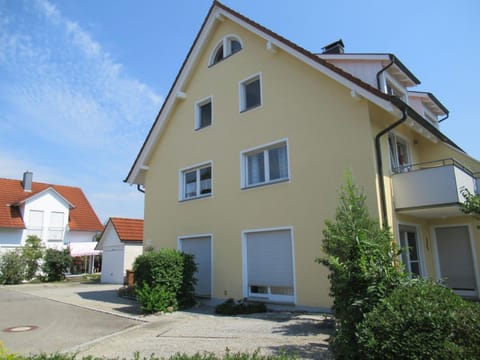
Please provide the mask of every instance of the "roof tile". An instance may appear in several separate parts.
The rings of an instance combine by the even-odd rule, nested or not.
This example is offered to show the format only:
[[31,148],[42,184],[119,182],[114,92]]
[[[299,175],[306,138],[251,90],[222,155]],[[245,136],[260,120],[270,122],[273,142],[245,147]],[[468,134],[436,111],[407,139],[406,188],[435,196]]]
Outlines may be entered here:
[[143,241],[144,220],[140,219],[136,219],[122,218],[112,217],[110,219],[117,233],[120,240],[123,241]]
[[0,227],[5,228],[26,228],[21,215],[19,207],[11,205],[27,199],[48,188],[52,188],[56,191],[75,207],[69,211],[69,226],[70,230],[81,231],[101,231],[103,227],[96,214],[83,192],[80,188],[76,187],[57,185],[43,183],[33,182],[31,192],[24,191],[21,180],[16,180],[0,178]]

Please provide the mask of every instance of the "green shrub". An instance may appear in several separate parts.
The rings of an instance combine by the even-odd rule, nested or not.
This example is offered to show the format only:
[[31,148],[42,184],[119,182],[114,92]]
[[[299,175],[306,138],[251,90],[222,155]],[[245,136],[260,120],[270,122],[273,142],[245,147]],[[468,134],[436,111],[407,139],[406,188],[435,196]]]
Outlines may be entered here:
[[397,254],[392,248],[392,237],[388,229],[381,228],[377,221],[369,216],[366,204],[366,197],[353,183],[348,174],[346,184],[341,187],[339,204],[336,211],[335,222],[326,221],[323,233],[324,237],[322,248],[326,256],[316,260],[329,268],[330,294],[334,300],[333,310],[336,322],[336,332],[330,343],[336,359],[358,359],[356,327],[363,319],[365,314],[372,310],[379,301],[390,293],[405,277],[404,273],[395,268],[394,261]]
[[0,284],[17,284],[24,280],[25,276],[25,262],[20,250],[12,250],[0,255]]
[[147,313],[154,313],[162,311],[164,312],[168,311],[169,312],[173,311],[177,309],[177,300],[175,294],[167,289],[160,285],[156,285],[152,287],[149,286],[148,283],[144,283],[141,285],[136,287],[136,294],[137,300],[141,307],[142,312]]
[[49,281],[59,281],[65,279],[65,274],[71,266],[72,260],[69,249],[60,250],[52,249],[47,249],[44,255],[42,267],[42,270],[45,275],[44,280]]
[[22,255],[24,259],[26,267],[25,272],[25,278],[28,280],[32,279],[36,274],[39,269],[39,261],[43,255],[43,249],[41,240],[39,237],[30,235],[32,236],[28,236],[25,242],[25,245],[22,249]]
[[194,297],[195,289],[195,285],[197,281],[195,277],[195,273],[197,272],[197,264],[196,266],[194,255],[190,254],[182,253],[183,259],[183,267],[182,284],[179,291],[177,298],[179,303],[179,307],[184,309],[192,307],[196,304],[195,295]]
[[[135,284],[137,292],[137,296],[142,307],[149,308],[154,308],[150,305],[142,304],[142,299],[150,302],[154,299],[158,299],[169,300],[164,304],[157,304],[155,308],[180,307],[184,308],[194,304],[194,286],[196,282],[194,275],[197,269],[192,255],[185,254],[173,249],[162,249],[158,251],[149,251],[137,257],[134,263],[133,269],[135,274]],[[157,291],[161,292],[157,295],[151,294]],[[148,284],[148,288],[144,287]]]
[[366,315],[365,319],[358,327],[359,354],[362,359],[394,359],[398,360],[407,359],[480,359],[480,305],[466,301],[454,294],[451,290],[432,282],[416,279],[395,290],[378,304],[373,311]]
[[215,313],[223,315],[234,315],[243,314],[262,313],[267,311],[267,308],[265,304],[260,302],[248,302],[242,301],[236,302],[231,298],[225,301],[224,303],[220,304],[215,307]]

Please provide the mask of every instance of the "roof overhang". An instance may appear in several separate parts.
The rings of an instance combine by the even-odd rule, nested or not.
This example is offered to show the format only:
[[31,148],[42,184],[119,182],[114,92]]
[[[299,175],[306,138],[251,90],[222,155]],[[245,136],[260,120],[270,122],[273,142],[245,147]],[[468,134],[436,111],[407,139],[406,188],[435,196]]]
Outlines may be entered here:
[[392,65],[386,71],[398,78],[402,85],[406,87],[412,87],[420,84],[420,80],[393,54],[385,53],[343,53],[341,54],[317,54],[317,56],[325,60],[342,61],[376,62],[381,64],[381,66],[386,67],[391,63]]
[[417,97],[421,99],[422,103],[434,114],[439,116],[444,115],[444,116],[449,114],[449,110],[431,93],[427,92],[413,91],[408,91],[408,95],[413,97]]

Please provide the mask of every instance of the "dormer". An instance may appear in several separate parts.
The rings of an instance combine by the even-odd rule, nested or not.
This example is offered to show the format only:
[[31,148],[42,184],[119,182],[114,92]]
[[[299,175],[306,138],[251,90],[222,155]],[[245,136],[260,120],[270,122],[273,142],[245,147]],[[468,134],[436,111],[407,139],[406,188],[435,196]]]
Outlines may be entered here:
[[432,94],[428,92],[410,91],[408,93],[409,103],[412,108],[419,114],[423,116],[428,121],[438,128],[440,122],[444,120],[448,117],[449,113],[448,109]]
[[406,103],[408,103],[408,93],[407,88],[420,84],[420,82],[399,59],[392,54],[384,53],[345,53],[342,39],[324,47],[322,53],[317,56],[349,73],[382,92],[391,95],[397,96]]

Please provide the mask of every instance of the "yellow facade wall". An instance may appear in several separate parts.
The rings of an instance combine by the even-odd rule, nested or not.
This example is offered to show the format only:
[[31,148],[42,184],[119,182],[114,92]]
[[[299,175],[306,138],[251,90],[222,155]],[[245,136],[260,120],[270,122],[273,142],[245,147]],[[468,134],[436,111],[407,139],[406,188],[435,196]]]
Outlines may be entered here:
[[[272,54],[265,49],[266,41],[226,20],[213,34],[188,83],[183,90],[188,97],[177,102],[162,136],[158,142],[148,165],[149,169],[146,178],[145,223],[145,246],[177,248],[177,237],[199,234],[213,234],[213,298],[242,298],[242,230],[293,226],[296,282],[296,300],[298,305],[328,308],[333,303],[328,294],[329,285],[326,269],[315,262],[315,258],[321,256],[322,231],[325,220],[333,218],[338,199],[338,190],[347,169],[351,170],[356,183],[364,188],[371,212],[377,215],[376,179],[368,105],[365,100],[357,101],[351,97],[349,90],[282,51]],[[281,139],[288,140],[291,181],[241,190],[240,160],[242,151]],[[213,192],[211,197],[187,201],[179,201],[179,169],[211,160],[213,166]],[[261,72],[262,82],[262,106],[243,113],[239,112],[239,81]],[[234,33],[242,38],[244,49],[214,66],[208,67],[209,54],[223,36]],[[213,96],[213,122],[210,127],[194,131],[194,103],[209,96]]]

